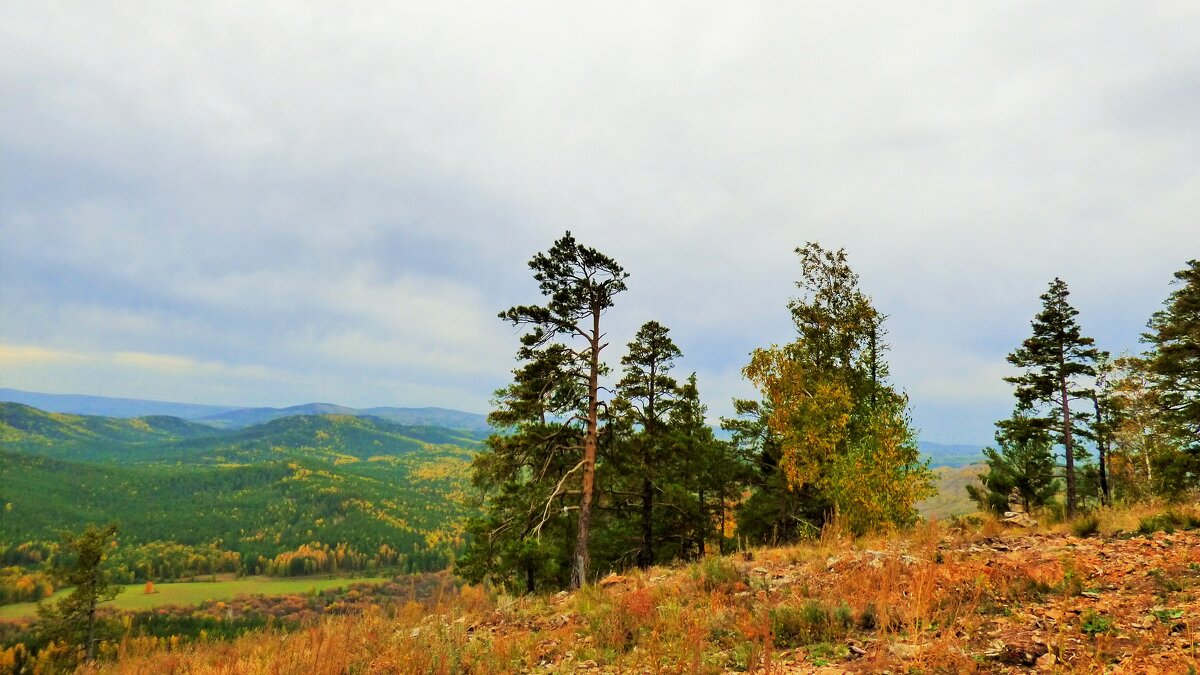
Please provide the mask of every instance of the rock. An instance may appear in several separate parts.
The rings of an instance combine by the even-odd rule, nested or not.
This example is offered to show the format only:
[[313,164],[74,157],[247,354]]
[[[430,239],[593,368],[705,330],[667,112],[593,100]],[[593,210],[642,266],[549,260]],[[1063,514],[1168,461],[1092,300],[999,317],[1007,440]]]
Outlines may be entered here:
[[[1024,513],[1014,512],[1006,512],[1005,517],[1000,521],[1005,525],[1024,528],[1032,528],[1038,526],[1038,521]],[[998,550],[1008,550],[1006,549],[1000,549],[997,547],[992,547]]]
[[888,646],[889,653],[897,657],[903,659],[913,659],[919,656],[922,650],[921,645],[913,645],[902,643],[894,643]]
[[1036,659],[1035,663],[1037,670],[1053,670],[1057,660],[1056,656],[1052,653],[1046,653]]

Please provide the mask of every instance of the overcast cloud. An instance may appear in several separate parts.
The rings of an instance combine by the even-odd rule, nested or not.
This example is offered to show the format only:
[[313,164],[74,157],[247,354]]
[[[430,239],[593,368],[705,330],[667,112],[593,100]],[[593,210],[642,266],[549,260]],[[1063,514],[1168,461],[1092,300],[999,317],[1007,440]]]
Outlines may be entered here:
[[799,271],[793,248],[810,240],[847,250],[866,290],[889,316],[893,381],[910,394],[916,423],[927,440],[983,443],[1012,406],[1003,357],[1026,337],[1041,294],[1055,275],[1067,279],[1085,331],[1114,353],[1134,348],[1147,318],[1168,294],[1171,274],[1200,253],[1200,8],[1196,2],[810,3],[353,3],[68,3],[1,1],[0,21],[0,387],[240,405],[288,405],[317,400],[352,405],[437,405],[485,413],[492,391],[507,381],[518,340],[495,313],[538,298],[525,262],[566,230],[617,259],[631,273],[630,288],[608,317],[614,343],[623,343],[649,318],[668,324],[715,417],[731,412],[730,397],[753,394],[738,373],[752,348],[792,338],[786,305]]

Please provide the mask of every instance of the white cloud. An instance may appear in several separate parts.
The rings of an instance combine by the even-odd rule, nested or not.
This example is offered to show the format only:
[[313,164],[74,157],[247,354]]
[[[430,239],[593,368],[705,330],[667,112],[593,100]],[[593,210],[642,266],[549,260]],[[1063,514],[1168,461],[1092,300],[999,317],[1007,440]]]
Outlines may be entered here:
[[11,3],[0,9],[0,170],[0,335],[5,341],[67,352],[172,354],[201,363],[267,367],[287,378],[260,395],[388,400],[400,394],[478,409],[506,376],[517,341],[494,313],[537,298],[524,261],[568,228],[631,271],[631,290],[609,316],[615,342],[625,342],[647,318],[666,322],[685,353],[715,411],[744,386],[735,375],[751,347],[789,338],[786,302],[798,269],[791,249],[809,240],[847,249],[866,289],[892,318],[894,371],[919,408],[944,410],[959,398],[995,408],[1009,405],[989,378],[1024,334],[1045,283],[1057,275],[1069,281],[1089,332],[1128,348],[1190,252],[1200,199],[1200,93],[1200,9],[1188,2],[1141,6],[1106,1],[1083,3],[789,5],[768,3],[635,5],[371,3],[336,8],[301,2],[152,5],[131,9],[79,2]]

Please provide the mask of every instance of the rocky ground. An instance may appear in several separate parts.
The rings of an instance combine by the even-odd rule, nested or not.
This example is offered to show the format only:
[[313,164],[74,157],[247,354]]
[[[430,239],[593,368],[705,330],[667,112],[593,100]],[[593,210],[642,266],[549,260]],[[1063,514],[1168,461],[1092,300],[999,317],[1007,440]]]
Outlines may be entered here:
[[[963,528],[935,524],[890,537],[855,539],[826,535],[822,540],[788,548],[758,549],[608,577],[577,592],[513,597],[491,587],[465,586],[450,591],[431,605],[409,602],[388,612],[377,607],[360,616],[328,617],[298,631],[254,633],[230,642],[171,647],[127,639],[102,671],[124,673],[486,673],[841,673],[1196,673],[1200,663],[1196,634],[1200,624],[1200,529],[1137,533],[1143,513],[1107,513],[1095,536],[1076,536],[1065,527],[1024,529],[990,521]],[[1192,528],[1200,521],[1193,514],[1179,521]]]

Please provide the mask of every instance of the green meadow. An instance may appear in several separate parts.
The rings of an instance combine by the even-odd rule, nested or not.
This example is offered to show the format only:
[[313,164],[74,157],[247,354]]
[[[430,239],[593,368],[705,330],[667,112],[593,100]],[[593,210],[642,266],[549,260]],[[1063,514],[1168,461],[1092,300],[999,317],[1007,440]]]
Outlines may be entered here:
[[[256,576],[226,581],[186,582],[155,584],[154,593],[146,594],[144,584],[126,585],[123,591],[108,605],[124,610],[142,610],[171,605],[197,605],[209,600],[225,600],[244,595],[265,595],[272,596],[294,594],[348,586],[355,583],[367,583],[378,584],[389,581],[391,577],[349,578],[290,578],[282,579]],[[36,602],[0,605],[0,620],[11,620],[36,617]],[[56,599],[72,591],[65,589],[54,594],[52,598]]]

